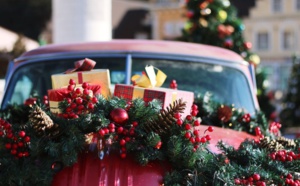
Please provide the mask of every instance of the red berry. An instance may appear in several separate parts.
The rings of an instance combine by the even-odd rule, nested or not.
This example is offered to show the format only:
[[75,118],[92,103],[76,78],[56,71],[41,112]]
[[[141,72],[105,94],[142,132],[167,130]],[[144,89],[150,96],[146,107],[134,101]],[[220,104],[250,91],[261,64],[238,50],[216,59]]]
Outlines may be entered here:
[[11,152],[12,155],[16,155],[17,154],[17,150],[16,149],[12,149]]
[[253,180],[257,181],[260,180],[260,175],[256,173],[252,175]]
[[210,132],[214,132],[212,131],[214,130],[212,126],[210,126],[206,129]]
[[186,130],[190,130],[192,128],[191,124],[186,124],[185,127]]
[[105,135],[105,131],[102,129],[101,129],[97,132],[101,135],[99,136],[104,136]]
[[4,132],[2,131],[0,131],[0,137],[4,135]]
[[98,101],[97,97],[92,97],[91,100],[93,103],[97,103]]
[[81,94],[82,92],[80,88],[76,88],[75,90],[76,94]]
[[124,158],[122,159],[126,158],[126,153],[122,153],[120,154],[121,158]]
[[293,178],[292,174],[289,173],[289,175],[288,173],[286,177],[289,179],[292,179]]
[[6,149],[11,149],[12,147],[11,143],[6,143],[5,146]]
[[179,119],[181,118],[181,114],[178,112],[177,111],[174,115],[174,118]]
[[293,157],[289,155],[286,156],[286,161],[293,161]]
[[109,123],[108,126],[108,128],[115,128],[115,124],[113,123]]
[[71,103],[70,106],[71,109],[73,109],[77,107],[77,104],[75,103]]
[[18,146],[21,147],[25,146],[24,145],[24,143],[22,142],[18,142]]
[[198,106],[195,104],[192,105],[192,110],[198,110]]
[[90,94],[90,90],[89,90],[85,88],[83,91],[84,96],[85,95],[89,95]]
[[190,121],[192,120],[192,116],[191,115],[187,115],[186,118],[189,122]]
[[133,121],[135,122],[132,122],[133,127],[134,127],[138,126],[138,122],[137,121]]
[[191,113],[192,116],[197,116],[198,112],[197,110],[192,110]]
[[115,128],[110,128],[109,131],[110,133],[114,133],[115,132]]
[[74,90],[75,86],[76,85],[68,85],[67,90],[70,92]]
[[19,152],[18,155],[19,158],[22,158],[23,157],[23,153],[21,152]]
[[194,126],[200,126],[200,121],[199,120],[195,120],[194,122]]
[[195,139],[196,142],[201,142],[201,138],[198,136],[196,136]]
[[181,119],[178,119],[176,123],[180,126],[184,123],[183,122]]
[[14,136],[13,135],[12,133],[7,133],[6,137],[10,139]]
[[19,133],[19,137],[23,138],[23,136],[24,138],[26,134],[25,131],[20,131]]
[[87,105],[90,110],[94,109],[94,104],[92,103],[88,103],[88,105]]
[[23,153],[23,156],[28,157],[29,155],[29,151],[28,153],[27,151]]
[[108,134],[109,133],[109,129],[107,128],[102,129],[104,130],[105,134]]
[[186,132],[185,134],[185,138],[190,139],[191,137],[191,133],[190,132]]
[[240,184],[241,184],[240,178],[239,180],[238,178],[234,180],[235,184],[239,185]]
[[120,143],[121,146],[125,146],[126,142],[126,140],[122,139],[121,139],[119,143]]
[[25,143],[30,142],[30,137],[29,136],[25,136],[24,138],[24,142],[27,142]]
[[205,137],[207,141],[211,140],[211,136],[210,135],[206,135]]
[[193,131],[194,135],[199,136],[200,133],[199,130],[194,130],[194,133]]
[[201,143],[204,143],[208,140],[204,137],[201,138]]
[[125,136],[125,141],[128,142],[132,139],[131,138],[127,136],[126,138]]
[[121,134],[123,132],[124,128],[122,127],[118,127],[117,132],[119,134]]
[[89,86],[90,85],[86,82],[83,82],[82,87],[84,89],[88,88]]
[[190,139],[189,137],[189,141],[192,143],[195,143],[196,142],[195,138],[191,137]]
[[77,111],[81,111],[86,107],[84,105],[78,105],[77,109],[79,110]]
[[69,85],[75,85],[76,83],[74,79],[70,79],[69,81]]
[[77,99],[76,97],[76,102],[78,105],[83,103],[83,99],[79,97]]

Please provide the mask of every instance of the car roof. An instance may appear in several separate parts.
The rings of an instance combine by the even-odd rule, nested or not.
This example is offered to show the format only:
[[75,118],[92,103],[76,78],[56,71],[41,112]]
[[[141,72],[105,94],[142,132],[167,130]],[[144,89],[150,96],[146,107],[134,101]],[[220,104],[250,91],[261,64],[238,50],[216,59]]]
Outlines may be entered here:
[[127,39],[125,40],[116,40],[96,42],[73,43],[69,44],[52,44],[40,47],[36,49],[26,52],[19,57],[15,61],[19,62],[29,58],[42,57],[40,56],[58,53],[77,52],[90,52],[94,51],[109,52],[137,52],[156,53],[167,54],[182,55],[203,57],[216,59],[216,58],[228,61],[244,61],[242,57],[236,53],[227,49],[222,48],[208,45],[191,43],[178,41],[171,41],[149,40],[134,40]]

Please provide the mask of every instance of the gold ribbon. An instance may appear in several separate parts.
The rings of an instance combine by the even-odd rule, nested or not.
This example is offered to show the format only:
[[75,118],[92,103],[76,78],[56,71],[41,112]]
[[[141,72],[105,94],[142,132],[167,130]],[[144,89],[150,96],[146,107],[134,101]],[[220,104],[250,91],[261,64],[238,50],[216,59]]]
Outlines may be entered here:
[[[136,85],[140,87],[149,88],[158,87],[162,86],[167,77],[165,73],[164,73],[160,70],[156,68],[151,65],[147,65],[145,68],[145,72],[140,76],[141,75],[136,75],[132,76],[131,81]],[[157,71],[157,73],[155,73],[155,68]]]

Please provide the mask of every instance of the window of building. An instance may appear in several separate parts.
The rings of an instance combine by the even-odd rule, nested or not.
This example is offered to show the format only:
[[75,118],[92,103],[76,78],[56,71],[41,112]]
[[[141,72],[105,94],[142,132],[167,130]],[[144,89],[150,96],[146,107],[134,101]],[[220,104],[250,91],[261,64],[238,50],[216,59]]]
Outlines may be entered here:
[[272,8],[274,12],[280,12],[282,8],[282,0],[273,0],[273,3]]
[[300,11],[300,0],[296,0],[296,7],[295,5],[296,9],[296,10]]
[[294,47],[294,34],[292,32],[288,31],[284,31],[283,34],[283,38],[282,36],[283,42],[282,40],[283,48],[284,50],[293,49]]
[[163,32],[165,39],[178,37],[179,36],[182,34],[182,29],[184,25],[184,22],[173,21],[167,22],[164,24],[164,34]]
[[268,50],[269,48],[269,36],[267,32],[260,32],[262,33],[258,33],[257,36],[257,42],[256,40],[257,45],[257,49],[260,50]]

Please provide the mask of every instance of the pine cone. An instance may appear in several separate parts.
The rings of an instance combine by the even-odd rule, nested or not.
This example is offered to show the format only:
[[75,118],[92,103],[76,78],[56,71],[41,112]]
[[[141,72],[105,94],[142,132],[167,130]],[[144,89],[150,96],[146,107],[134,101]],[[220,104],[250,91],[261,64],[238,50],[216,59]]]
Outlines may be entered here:
[[187,104],[180,99],[174,102],[174,104],[170,104],[166,109],[162,110],[157,119],[150,119],[148,123],[146,124],[145,125],[145,130],[147,130],[147,132],[151,132],[152,131],[159,134],[166,133],[170,128],[173,123],[177,121],[176,120],[174,117],[174,114],[180,112],[178,113],[183,113],[184,110]]
[[29,120],[31,123],[33,128],[37,133],[39,135],[45,135],[46,131],[52,136],[57,134],[57,129],[58,125],[54,125],[53,121],[52,120],[40,107],[36,106],[35,106],[31,112],[29,116]]
[[275,140],[272,140],[268,137],[264,137],[264,138],[260,140],[260,145],[261,147],[266,149],[270,152],[278,151],[285,148],[284,147],[284,146]]
[[296,144],[294,140],[286,138],[282,136],[281,136],[277,138],[278,143],[282,144],[284,147],[291,148],[295,148],[296,146]]

